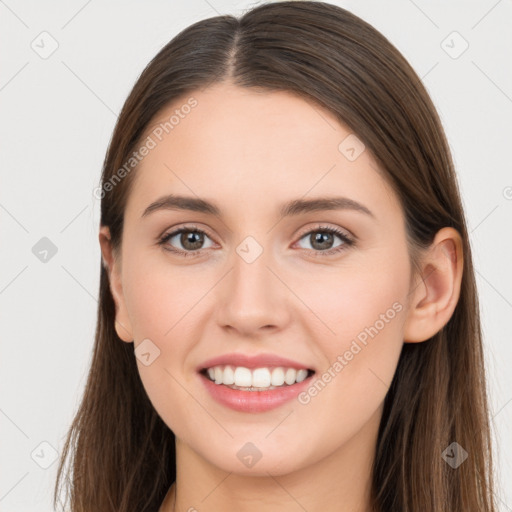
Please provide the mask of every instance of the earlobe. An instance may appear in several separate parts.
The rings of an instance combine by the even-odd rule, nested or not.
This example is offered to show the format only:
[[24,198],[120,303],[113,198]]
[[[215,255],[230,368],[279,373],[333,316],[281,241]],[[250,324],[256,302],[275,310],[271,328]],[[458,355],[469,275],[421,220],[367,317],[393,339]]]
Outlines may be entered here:
[[459,232],[453,228],[447,227],[439,230],[432,243],[423,256],[421,264],[421,275],[411,292],[411,299],[407,317],[404,328],[404,342],[414,343],[428,340],[443,328],[449,321],[454,311],[459,298],[462,279],[463,264],[462,241]]
[[114,300],[116,309],[115,326],[116,331],[120,339],[126,342],[133,342],[133,337],[131,325],[127,311],[123,292],[118,262],[114,254],[113,249],[111,244],[110,231],[107,226],[101,226],[99,234],[99,240],[101,249],[102,263],[109,276],[110,290]]

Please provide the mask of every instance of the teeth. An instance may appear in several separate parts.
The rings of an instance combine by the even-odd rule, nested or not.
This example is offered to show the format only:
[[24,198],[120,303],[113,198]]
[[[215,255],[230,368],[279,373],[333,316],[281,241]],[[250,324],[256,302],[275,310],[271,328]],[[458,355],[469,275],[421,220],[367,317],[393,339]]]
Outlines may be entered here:
[[252,386],[255,387],[262,388],[269,387],[271,383],[271,375],[269,369],[265,368],[257,368],[252,373]]
[[227,385],[231,385],[235,384],[234,372],[232,367],[230,366],[226,366],[223,373],[223,380],[222,378],[223,383]]
[[280,386],[284,384],[285,376],[283,368],[279,367],[272,370],[271,381],[272,386]]
[[297,372],[296,381],[297,382],[302,382],[306,378],[308,373],[307,370],[303,369],[301,369]]
[[289,385],[293,384],[295,382],[297,373],[295,369],[289,368],[286,371],[284,381],[285,379],[285,383]]
[[293,368],[282,368],[284,367],[268,368],[265,367],[252,370],[244,367],[233,367],[228,365],[226,366],[217,366],[207,369],[207,374],[209,378],[217,384],[223,384],[235,388],[247,388],[268,389],[285,385],[291,385],[305,380],[308,374],[308,370],[304,369],[297,370]]
[[234,372],[234,385],[242,387],[252,387],[252,374],[250,370],[246,368],[242,367],[237,367]]

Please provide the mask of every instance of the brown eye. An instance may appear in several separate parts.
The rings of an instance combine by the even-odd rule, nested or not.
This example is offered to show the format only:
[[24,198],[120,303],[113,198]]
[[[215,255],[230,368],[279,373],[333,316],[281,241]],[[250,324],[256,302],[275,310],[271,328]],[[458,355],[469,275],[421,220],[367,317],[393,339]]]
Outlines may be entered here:
[[[346,234],[335,228],[327,227],[321,227],[308,232],[300,239],[306,239],[309,243],[312,250],[317,253],[325,252],[327,254],[336,253],[345,249],[349,246],[353,245],[354,242]],[[338,238],[342,242],[335,245],[335,239]],[[310,249],[307,246],[306,249]]]
[[209,239],[208,235],[203,231],[198,229],[185,228],[181,228],[165,235],[161,238],[159,243],[164,246],[167,250],[188,255],[187,252],[193,254],[207,247],[203,247],[205,239]]
[[316,232],[309,235],[309,240],[312,247],[319,250],[326,250],[332,248],[334,241],[335,236],[331,233],[323,232]]
[[183,247],[187,250],[192,250],[192,251],[200,249],[202,244],[204,243],[204,235],[203,233],[188,231],[182,231],[180,234],[179,240]]

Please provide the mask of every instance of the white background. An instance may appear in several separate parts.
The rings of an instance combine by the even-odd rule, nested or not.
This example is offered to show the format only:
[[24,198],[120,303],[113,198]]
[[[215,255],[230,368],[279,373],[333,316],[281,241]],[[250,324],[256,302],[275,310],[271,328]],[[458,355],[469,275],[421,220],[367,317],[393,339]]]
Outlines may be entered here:
[[[99,202],[91,193],[99,182],[101,165],[119,110],[145,64],[180,30],[198,20],[222,14],[238,15],[256,2],[221,0],[191,0],[142,2],[83,0],[43,2],[0,0],[0,109],[1,164],[0,213],[2,240],[0,275],[1,340],[0,379],[0,511],[50,511],[57,462],[43,470],[31,456],[35,449],[41,460],[52,456],[49,444],[60,452],[84,386],[94,340],[100,261],[98,240]],[[512,105],[512,1],[504,0],[434,2],[424,0],[362,1],[333,1],[368,21],[396,45],[420,75],[440,113],[454,157],[469,226],[479,286],[499,477],[500,511],[512,511],[512,339],[509,332],[512,315],[512,227],[512,175],[510,161]],[[441,43],[455,30],[470,44],[467,50],[455,60],[446,53]],[[50,238],[58,252],[44,264],[31,251],[42,237]],[[30,45],[51,46],[48,36],[37,37],[45,30],[58,42],[58,49],[45,60]],[[463,40],[446,40],[457,49]]]

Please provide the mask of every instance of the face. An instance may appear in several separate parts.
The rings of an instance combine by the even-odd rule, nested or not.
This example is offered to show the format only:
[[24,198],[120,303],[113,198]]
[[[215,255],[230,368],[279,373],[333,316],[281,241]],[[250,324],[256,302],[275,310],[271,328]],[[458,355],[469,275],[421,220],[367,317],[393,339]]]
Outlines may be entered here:
[[[332,114],[287,92],[262,93],[224,84],[191,95],[160,112],[147,130],[151,148],[139,164],[126,208],[119,272],[118,331],[125,341],[134,341],[141,379],[153,406],[182,444],[191,448],[201,459],[223,470],[243,474],[283,474],[305,468],[348,447],[378,425],[384,399],[401,353],[410,282],[410,267],[403,214],[396,195],[382,177],[369,151]],[[207,209],[189,201],[190,210],[164,201],[169,194],[212,203]],[[162,128],[178,108],[181,114],[168,134]],[[195,99],[194,108],[183,108],[190,96]],[[228,387],[234,378],[237,388],[253,387],[253,391]],[[312,202],[321,199],[337,199],[330,203]],[[260,459],[251,467],[250,456]]]

